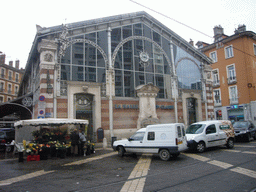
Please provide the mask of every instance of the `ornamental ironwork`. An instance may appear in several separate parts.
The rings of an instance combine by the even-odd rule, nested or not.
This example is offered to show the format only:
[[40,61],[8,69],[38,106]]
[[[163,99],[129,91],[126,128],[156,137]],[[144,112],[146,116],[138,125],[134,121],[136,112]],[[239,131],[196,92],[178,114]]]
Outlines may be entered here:
[[[131,36],[127,38],[120,42],[115,49],[112,56],[112,61],[113,65],[115,63],[115,59],[117,54],[119,50],[123,45],[129,41],[134,40],[138,40],[136,39],[148,41],[152,43],[158,48],[159,48],[165,57],[167,61],[169,66],[170,66],[171,69],[172,67],[171,63],[169,59],[169,58],[166,53],[161,46],[154,41],[149,38],[142,36]],[[169,72],[172,74],[172,71]]]
[[68,29],[66,25],[63,25],[63,29],[60,36],[58,40],[57,40],[59,44],[59,48],[58,57],[59,63],[61,62],[61,58],[65,55],[66,49],[71,45],[77,43],[87,43],[95,47],[102,55],[104,59],[106,66],[108,66],[109,60],[108,62],[108,58],[106,54],[102,48],[94,42],[87,39],[76,39],[68,40],[67,36],[68,34]]

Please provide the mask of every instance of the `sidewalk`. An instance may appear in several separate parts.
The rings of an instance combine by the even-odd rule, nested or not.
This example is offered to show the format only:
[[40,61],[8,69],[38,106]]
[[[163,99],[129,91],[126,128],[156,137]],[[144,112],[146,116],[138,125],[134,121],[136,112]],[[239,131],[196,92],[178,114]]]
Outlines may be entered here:
[[[0,161],[3,161],[14,160],[14,159],[18,161],[19,154],[17,153],[13,154],[13,152],[7,153],[3,151],[0,151]],[[103,149],[103,144],[101,143],[95,143],[95,153],[96,156],[99,155],[111,152],[113,152],[113,150],[110,145],[107,148]],[[74,158],[74,160],[77,160],[77,158],[80,158],[85,156],[80,156],[76,157],[66,156],[66,158],[71,159],[69,158]],[[54,159],[62,159],[61,158],[56,158],[58,157],[54,158],[50,158],[47,160],[40,160],[42,161],[46,161]],[[28,156],[26,155],[24,155],[24,162],[28,161],[27,160],[26,157]],[[88,155],[89,158],[91,156],[95,154],[91,154],[92,155]]]

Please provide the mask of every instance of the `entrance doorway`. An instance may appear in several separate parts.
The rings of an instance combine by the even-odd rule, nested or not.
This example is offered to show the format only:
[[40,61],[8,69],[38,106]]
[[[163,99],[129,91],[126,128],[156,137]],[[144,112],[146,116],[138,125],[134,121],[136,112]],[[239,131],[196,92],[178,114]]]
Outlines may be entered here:
[[193,123],[197,122],[196,113],[196,109],[197,99],[193,98],[187,98],[187,103],[188,119],[188,125],[192,124]]
[[87,136],[87,140],[92,140],[93,138],[93,105],[92,107],[93,99],[93,95],[89,94],[79,93],[74,95],[75,101],[75,109],[76,119],[81,119],[90,121],[87,127],[85,127],[85,133]]

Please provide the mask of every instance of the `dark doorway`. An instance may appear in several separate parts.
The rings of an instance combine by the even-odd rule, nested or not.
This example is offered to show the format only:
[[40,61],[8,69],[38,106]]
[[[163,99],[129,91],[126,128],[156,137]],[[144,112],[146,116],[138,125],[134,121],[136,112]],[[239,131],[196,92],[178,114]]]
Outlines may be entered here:
[[187,98],[187,103],[188,119],[188,123],[189,125],[193,123],[197,122],[196,113],[196,108],[197,100],[194,98]]
[[76,119],[81,119],[90,121],[89,122],[88,127],[85,127],[85,130],[84,130],[87,136],[87,140],[92,140],[93,138],[93,105],[92,107],[93,99],[93,95],[89,94],[79,93],[80,94],[75,94],[75,103]]

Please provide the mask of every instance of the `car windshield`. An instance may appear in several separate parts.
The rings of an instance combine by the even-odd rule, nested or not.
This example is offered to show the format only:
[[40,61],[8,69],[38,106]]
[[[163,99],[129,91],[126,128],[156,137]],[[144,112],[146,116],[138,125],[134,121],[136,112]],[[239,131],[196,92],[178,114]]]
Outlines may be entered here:
[[204,124],[193,124],[189,126],[186,131],[187,134],[197,134],[202,133],[206,125]]
[[129,140],[139,141],[143,140],[143,139],[145,132],[137,132],[129,138],[131,139]]
[[233,125],[234,128],[247,128],[248,126],[248,122],[247,122],[237,121],[239,122],[235,122]]

